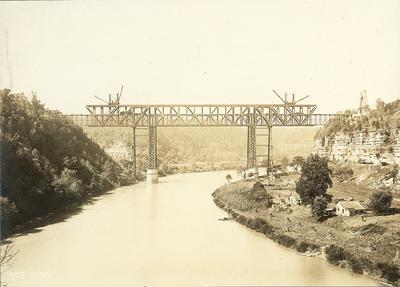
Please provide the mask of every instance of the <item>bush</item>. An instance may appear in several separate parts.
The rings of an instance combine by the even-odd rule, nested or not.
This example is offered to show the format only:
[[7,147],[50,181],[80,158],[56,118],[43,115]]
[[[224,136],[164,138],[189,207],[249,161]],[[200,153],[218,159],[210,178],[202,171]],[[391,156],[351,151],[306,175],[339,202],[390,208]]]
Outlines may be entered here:
[[338,168],[334,170],[333,175],[335,177],[341,182],[348,180],[354,175],[354,171],[350,168],[346,167],[342,168]]
[[256,218],[254,221],[254,229],[258,231],[261,231],[261,227],[266,224],[266,221],[264,219],[260,218]]
[[319,196],[315,198],[312,205],[312,213],[315,218],[320,219],[326,216],[327,200],[325,197]]
[[371,195],[369,204],[369,208],[377,212],[384,212],[389,210],[390,208],[393,197],[390,191],[376,191]]
[[327,256],[327,260],[331,263],[337,265],[339,261],[346,259],[346,253],[344,249],[342,247],[332,244],[326,248],[325,251]]
[[261,232],[265,235],[269,236],[273,234],[274,233],[274,229],[273,226],[268,223],[265,223],[265,224],[261,226],[260,231]]
[[298,252],[302,252],[303,253],[310,249],[314,250],[318,248],[318,246],[312,243],[304,242],[306,241],[302,241],[300,242],[296,245],[296,249]]
[[286,247],[291,247],[295,245],[297,240],[287,235],[283,234],[278,234],[280,235],[275,236],[275,240],[279,243],[285,246]]
[[252,188],[253,191],[265,191],[265,189],[263,185],[260,181],[258,181],[255,183],[254,184]]
[[242,215],[239,215],[237,219],[237,221],[241,224],[242,224],[246,225],[247,221],[246,217]]
[[268,207],[272,206],[273,198],[273,196],[263,189],[264,190],[251,191],[253,190],[249,191],[248,197],[247,195],[248,200],[253,201],[257,203],[261,203]]
[[359,228],[360,234],[364,235],[371,234],[379,234],[381,235],[385,233],[387,229],[387,228],[381,225],[378,225],[373,223],[369,223],[369,224],[362,226]]
[[381,276],[387,280],[391,282],[396,282],[399,278],[400,280],[400,272],[398,268],[392,264],[384,263],[377,263],[377,267],[381,270]]

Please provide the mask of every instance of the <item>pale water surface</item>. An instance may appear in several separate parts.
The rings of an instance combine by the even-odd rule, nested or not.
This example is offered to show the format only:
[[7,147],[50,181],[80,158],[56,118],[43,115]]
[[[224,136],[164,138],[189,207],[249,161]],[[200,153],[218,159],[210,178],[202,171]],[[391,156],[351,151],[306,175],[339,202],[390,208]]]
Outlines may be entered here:
[[15,247],[19,252],[12,265],[3,275],[3,281],[11,287],[16,286],[26,287],[31,286],[139,286],[268,285],[378,285],[376,281],[333,266],[321,259],[302,256],[271,241],[261,234],[254,232],[235,222],[217,220],[227,214],[214,205],[211,195],[215,188],[224,183],[226,172],[206,172],[171,176],[161,179],[159,185],[147,185],[143,183],[132,186],[119,188],[103,196],[93,204],[85,205],[81,212],[61,222],[44,227],[40,232],[24,235],[14,238]]

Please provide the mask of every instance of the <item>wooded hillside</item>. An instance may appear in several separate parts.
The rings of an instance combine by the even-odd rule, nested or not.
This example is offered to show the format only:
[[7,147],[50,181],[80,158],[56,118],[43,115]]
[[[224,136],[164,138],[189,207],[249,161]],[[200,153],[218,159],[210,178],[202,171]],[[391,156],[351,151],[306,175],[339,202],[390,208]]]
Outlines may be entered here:
[[8,233],[11,227],[33,218],[82,200],[92,194],[106,190],[118,185],[129,183],[129,178],[122,168],[105,153],[100,146],[87,137],[80,127],[75,126],[59,112],[47,110],[35,97],[30,101],[23,94],[13,94],[8,90],[0,90],[1,106],[1,192],[0,196],[2,237]]

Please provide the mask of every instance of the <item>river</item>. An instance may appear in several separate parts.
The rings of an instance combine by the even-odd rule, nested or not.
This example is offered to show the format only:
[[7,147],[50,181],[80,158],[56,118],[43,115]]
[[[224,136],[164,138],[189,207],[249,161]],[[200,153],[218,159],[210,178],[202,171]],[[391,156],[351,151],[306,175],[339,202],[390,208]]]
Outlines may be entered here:
[[3,271],[3,280],[9,287],[48,286],[108,286],[161,286],[276,285],[379,285],[375,280],[333,266],[319,258],[309,258],[281,246],[262,235],[232,221],[218,221],[227,214],[214,205],[211,194],[215,188],[224,183],[227,172],[208,172],[175,175],[160,179],[160,183],[156,185],[148,185],[142,183],[132,186],[118,188],[89,204],[84,205],[81,211],[60,222],[48,225],[33,232],[13,238],[15,250],[19,251],[10,267]]

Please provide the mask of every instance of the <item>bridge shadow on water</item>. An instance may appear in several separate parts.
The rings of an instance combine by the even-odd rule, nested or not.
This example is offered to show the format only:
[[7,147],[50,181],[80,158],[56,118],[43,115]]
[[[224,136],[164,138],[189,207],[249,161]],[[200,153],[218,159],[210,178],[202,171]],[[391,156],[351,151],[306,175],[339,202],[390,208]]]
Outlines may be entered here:
[[13,238],[31,234],[37,233],[42,231],[44,227],[60,223],[65,222],[72,217],[82,212],[84,208],[95,203],[102,198],[103,198],[112,194],[113,190],[97,193],[94,195],[79,202],[66,207],[55,211],[41,217],[36,218],[22,225],[18,226],[13,229],[11,233],[6,240],[11,241]]

